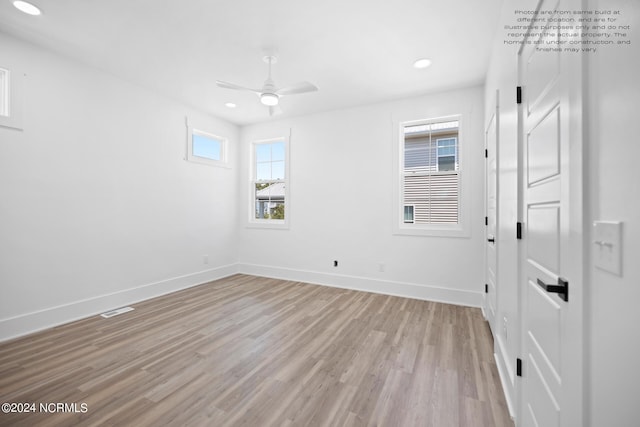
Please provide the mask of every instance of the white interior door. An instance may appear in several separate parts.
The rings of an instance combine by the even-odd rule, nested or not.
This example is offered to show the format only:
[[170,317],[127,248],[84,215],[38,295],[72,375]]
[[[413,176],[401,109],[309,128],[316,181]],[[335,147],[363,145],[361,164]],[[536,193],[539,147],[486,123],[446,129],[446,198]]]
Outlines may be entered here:
[[491,117],[485,133],[486,149],[486,171],[485,175],[486,179],[486,235],[485,246],[486,268],[485,276],[487,289],[485,295],[485,315],[491,326],[492,331],[497,330],[496,320],[497,300],[497,285],[496,281],[497,269],[497,184],[497,115],[494,113]]
[[[573,265],[582,262],[580,255],[571,252],[570,232],[576,209],[570,209],[571,191],[580,191],[571,185],[570,112],[569,90],[571,83],[565,61],[566,53],[538,51],[537,46],[548,46],[549,36],[529,38],[518,54],[519,72],[522,90],[521,122],[522,172],[522,218],[525,230],[521,248],[522,345],[521,419],[517,422],[519,426],[564,427],[575,425],[581,415],[575,413],[575,400],[570,394],[581,394],[581,384],[575,381],[574,363],[579,368],[581,361],[572,359],[582,345],[582,331],[574,329],[574,324],[569,318],[572,306],[581,306],[581,291],[576,294],[571,290],[580,286],[581,278],[573,274]],[[546,12],[558,10],[559,0],[541,0],[539,9]]]

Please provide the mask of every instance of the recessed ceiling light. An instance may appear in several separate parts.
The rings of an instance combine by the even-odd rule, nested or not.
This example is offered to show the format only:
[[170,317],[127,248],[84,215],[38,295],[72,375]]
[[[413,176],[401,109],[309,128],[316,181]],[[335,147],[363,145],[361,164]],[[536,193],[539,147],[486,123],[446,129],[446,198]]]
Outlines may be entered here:
[[423,69],[429,67],[432,63],[432,61],[428,59],[424,58],[423,58],[415,61],[413,65],[415,69]]
[[40,15],[41,13],[40,9],[34,5],[25,1],[17,0],[12,3],[16,8],[24,13],[35,16]]
[[236,104],[231,102],[227,102],[226,104],[225,102],[225,106],[232,109],[237,107],[237,105]]

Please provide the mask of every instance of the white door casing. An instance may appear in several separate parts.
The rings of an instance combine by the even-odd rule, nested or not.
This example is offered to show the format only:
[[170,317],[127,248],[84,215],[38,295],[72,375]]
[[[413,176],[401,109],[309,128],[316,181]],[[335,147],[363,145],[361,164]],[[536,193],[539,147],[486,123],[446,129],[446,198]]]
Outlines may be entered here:
[[497,330],[498,326],[496,317],[497,305],[497,262],[498,258],[497,237],[497,219],[498,212],[497,208],[498,198],[498,183],[497,176],[498,170],[497,163],[498,159],[497,150],[497,141],[498,117],[496,108],[489,121],[485,134],[485,173],[486,181],[485,185],[486,197],[485,203],[486,209],[485,227],[486,231],[485,236],[485,258],[486,262],[485,277],[486,281],[485,304],[485,315],[493,331]]

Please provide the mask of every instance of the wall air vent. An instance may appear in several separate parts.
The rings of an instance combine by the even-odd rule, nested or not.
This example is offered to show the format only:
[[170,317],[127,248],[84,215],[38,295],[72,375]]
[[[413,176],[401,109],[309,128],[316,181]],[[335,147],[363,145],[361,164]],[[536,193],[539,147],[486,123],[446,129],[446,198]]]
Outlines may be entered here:
[[124,307],[109,311],[101,314],[101,317],[105,318],[109,318],[134,310],[134,308],[130,307],[126,306],[128,307]]

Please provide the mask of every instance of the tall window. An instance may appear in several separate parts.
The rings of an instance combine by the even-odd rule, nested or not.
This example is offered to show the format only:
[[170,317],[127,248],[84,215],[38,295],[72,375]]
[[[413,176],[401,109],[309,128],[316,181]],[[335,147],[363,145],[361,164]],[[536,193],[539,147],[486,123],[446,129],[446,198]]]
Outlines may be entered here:
[[24,74],[19,72],[4,64],[0,64],[0,126],[18,129],[22,129],[23,101],[23,96]]
[[438,120],[427,120],[401,124],[401,210],[404,226],[416,227],[433,224],[459,224],[459,196],[460,182],[459,159],[459,119],[449,118]]
[[252,219],[254,223],[285,224],[288,218],[287,199],[288,192],[287,177],[288,141],[284,138],[253,142],[253,150],[252,192],[253,206]]
[[9,90],[10,86],[9,82],[10,74],[9,70],[4,69],[0,67],[0,116],[9,117]]

